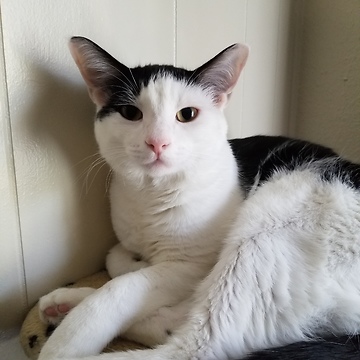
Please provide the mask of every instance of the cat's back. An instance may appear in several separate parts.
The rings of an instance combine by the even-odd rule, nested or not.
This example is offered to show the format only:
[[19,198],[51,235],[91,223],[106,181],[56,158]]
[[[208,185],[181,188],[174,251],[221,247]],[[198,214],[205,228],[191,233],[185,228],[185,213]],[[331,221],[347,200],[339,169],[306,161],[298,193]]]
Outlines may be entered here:
[[333,183],[337,181],[355,190],[360,190],[360,165],[342,158],[330,148],[302,140],[294,139],[282,136],[262,136],[261,135],[246,138],[229,140],[238,164],[241,185],[247,194],[251,191],[271,180],[275,175],[288,174],[295,171],[310,171],[322,181],[326,183]]
[[[231,140],[230,143],[239,168],[240,183],[246,195],[247,208],[251,210],[251,204],[255,204],[256,211],[253,216],[261,226],[269,226],[269,229],[280,228],[296,228],[302,238],[300,251],[308,254],[309,267],[322,263],[320,268],[328,274],[329,283],[332,290],[340,296],[344,290],[356,293],[360,290],[360,282],[358,276],[360,269],[360,165],[343,159],[331,149],[304,141],[280,137],[255,136],[250,138]],[[263,209],[259,213],[259,203]],[[266,219],[266,223],[262,219]]]

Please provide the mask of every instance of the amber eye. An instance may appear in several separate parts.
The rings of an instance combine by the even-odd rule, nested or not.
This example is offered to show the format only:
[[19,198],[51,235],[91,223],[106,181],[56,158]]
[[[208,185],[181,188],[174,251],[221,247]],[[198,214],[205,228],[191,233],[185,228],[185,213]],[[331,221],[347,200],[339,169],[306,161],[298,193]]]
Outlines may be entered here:
[[132,105],[123,105],[119,107],[119,113],[126,119],[132,121],[136,121],[142,119],[143,115],[141,111],[136,107]]
[[176,113],[176,117],[179,122],[183,122],[184,123],[189,122],[193,120],[197,117],[198,113],[198,111],[196,108],[192,107],[187,107],[182,109]]

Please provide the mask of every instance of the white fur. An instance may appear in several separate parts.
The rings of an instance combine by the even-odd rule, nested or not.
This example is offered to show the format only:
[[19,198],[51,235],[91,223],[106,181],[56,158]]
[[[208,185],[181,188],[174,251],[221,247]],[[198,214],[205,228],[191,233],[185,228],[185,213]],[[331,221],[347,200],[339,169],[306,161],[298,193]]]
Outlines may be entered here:
[[[360,330],[360,198],[359,192],[337,182],[322,182],[310,168],[286,174],[281,172],[257,189],[245,200],[239,186],[237,165],[226,140],[226,122],[220,108],[213,104],[211,97],[196,87],[166,77],[152,82],[142,90],[137,105],[143,112],[143,121],[129,122],[116,113],[94,125],[101,153],[115,171],[110,193],[113,225],[121,244],[112,250],[106,264],[114,279],[82,300],[65,318],[44,346],[39,360],[76,359],[92,360],[146,359],[150,360],[231,359],[240,358],[252,351],[302,340],[318,332],[353,333]],[[168,340],[165,344],[151,350],[96,355],[118,333],[151,345]],[[198,119],[185,124],[175,121],[176,111],[188,105],[199,109]],[[146,144],[148,137],[168,143],[161,157],[162,164],[155,164],[156,156]],[[51,293],[41,300],[41,309],[58,304]],[[167,331],[176,329],[175,334],[167,340]]]
[[[89,330],[65,340],[68,348],[73,344],[75,348],[87,338],[93,336],[89,333],[99,326],[103,329],[103,338],[91,343],[98,352],[116,334],[125,332],[129,328],[128,337],[150,345],[164,341],[167,329],[171,331],[185,318],[182,302],[190,297],[197,283],[207,275],[214,264],[243,197],[238,182],[238,170],[226,137],[227,125],[221,110],[213,104],[211,96],[196,88],[166,77],[151,84],[141,92],[138,106],[142,109],[144,117],[142,122],[129,122],[116,113],[95,125],[95,132],[101,153],[113,168],[114,172],[110,193],[113,225],[121,243],[110,252],[107,261],[108,272],[113,276],[123,275],[113,280],[77,306],[66,318],[59,329],[67,327],[66,323],[80,323]],[[108,316],[113,324],[104,326],[106,315],[99,311],[99,321],[103,325],[95,325],[97,320],[92,316],[90,328],[85,323],[90,319],[84,312],[84,317],[76,315],[83,306],[88,314],[90,308],[98,306],[100,300],[109,313],[119,306],[123,310],[115,317],[122,321],[114,321],[113,315]],[[147,165],[154,161],[154,154],[145,142],[148,137],[166,137],[170,142],[162,156],[163,165],[157,167]],[[60,289],[40,299],[41,316],[45,318],[44,309],[62,303],[74,305],[79,303],[79,297],[67,301],[56,293],[64,291]],[[198,118],[192,123],[182,124],[175,120],[177,110],[192,104],[199,108]],[[154,327],[158,321],[161,331],[154,329],[160,335],[144,334],[144,324],[149,324],[148,315],[153,319],[149,328]],[[116,301],[107,295],[114,287],[119,288]],[[133,260],[133,255],[142,257],[142,261]],[[172,313],[164,320],[163,311]],[[137,327],[143,334],[136,336]],[[169,317],[174,320],[168,325]],[[165,305],[168,310],[160,310]],[[49,318],[49,322],[57,322]]]

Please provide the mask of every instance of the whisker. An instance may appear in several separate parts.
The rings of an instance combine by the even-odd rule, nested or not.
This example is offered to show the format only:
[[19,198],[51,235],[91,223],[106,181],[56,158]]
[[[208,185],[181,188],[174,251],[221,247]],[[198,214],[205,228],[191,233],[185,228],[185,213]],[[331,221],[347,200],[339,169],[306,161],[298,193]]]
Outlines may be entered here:
[[107,194],[110,188],[112,177],[113,171],[110,167],[110,169],[106,177],[105,187],[105,191]]
[[89,190],[93,184],[96,178],[96,177],[103,167],[107,165],[108,164],[104,161],[100,166],[96,172],[88,188],[86,190],[88,191],[86,192],[87,194]]
[[132,77],[134,83],[138,91],[140,92],[140,88],[137,82],[136,82],[134,77],[133,74],[132,70],[129,68],[129,71]]
[[[89,166],[79,177],[78,181],[82,178],[84,178],[83,185],[81,193],[83,193],[83,189],[85,188],[85,193],[88,194],[89,190],[91,187],[97,175],[101,169],[102,168],[107,164],[106,160],[103,158],[98,154],[96,155],[100,156],[92,162]],[[92,171],[99,166],[101,167],[96,171],[96,172],[93,179],[92,178],[91,182],[89,186],[89,178]]]
[[97,152],[91,155],[87,156],[75,164],[74,163],[73,167],[77,167],[78,166],[82,163],[96,156],[97,157],[101,157],[100,153]]

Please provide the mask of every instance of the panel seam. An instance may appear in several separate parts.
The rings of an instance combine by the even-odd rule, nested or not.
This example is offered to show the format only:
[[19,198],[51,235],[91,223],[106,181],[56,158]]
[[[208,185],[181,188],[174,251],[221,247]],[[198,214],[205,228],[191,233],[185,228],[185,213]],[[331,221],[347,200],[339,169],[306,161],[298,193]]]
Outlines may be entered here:
[[[273,122],[277,117],[275,113],[277,103],[278,105],[279,95],[279,85],[278,81],[279,67],[279,43],[280,31],[282,3],[279,0],[278,5],[277,19],[276,40],[276,62],[273,80],[274,84],[273,94],[274,94],[272,101],[271,118]],[[287,127],[288,129],[288,124],[286,124],[286,129]],[[287,128],[286,130],[286,135],[288,135],[287,133]],[[285,121],[288,122],[288,119]],[[283,132],[283,130],[280,131]]]
[[5,50],[5,45],[3,31],[3,17],[2,13],[1,4],[0,5],[0,33],[1,51],[0,55],[3,59],[3,63],[1,65],[3,74],[4,74],[3,78],[4,94],[5,99],[4,104],[4,110],[7,126],[9,130],[5,136],[8,138],[9,144],[11,149],[10,154],[11,171],[13,176],[14,184],[15,201],[17,221],[17,225],[20,244],[19,248],[22,267],[22,279],[24,290],[24,294],[22,294],[24,308],[27,309],[29,306],[28,292],[26,276],[25,265],[24,251],[22,235],[20,216],[20,212],[18,190],[18,184],[16,172],[16,167],[14,153],[14,147],[12,126],[11,122],[9,96],[7,77],[6,61]]
[[173,5],[173,10],[174,26],[173,33],[174,31],[173,48],[173,62],[174,66],[177,66],[177,49],[178,23],[178,5],[177,0],[174,0]]
[[[245,90],[246,70],[246,66],[245,68],[242,75],[241,94],[241,113],[239,131],[239,136],[243,138],[243,125],[245,120],[244,117],[245,111],[244,113],[244,108],[245,100],[244,102]],[[246,45],[251,46],[248,43],[248,2],[249,0],[246,1],[245,14],[245,24],[244,37],[244,41]]]

